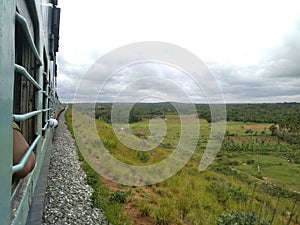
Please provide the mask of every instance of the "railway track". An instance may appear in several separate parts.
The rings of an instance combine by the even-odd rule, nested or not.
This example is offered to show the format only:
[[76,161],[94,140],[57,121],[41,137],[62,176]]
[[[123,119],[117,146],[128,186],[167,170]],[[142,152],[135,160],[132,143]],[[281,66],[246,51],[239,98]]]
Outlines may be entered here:
[[65,123],[64,112],[62,112],[59,118],[59,125],[54,134],[52,151],[50,161],[47,185],[45,196],[45,204],[43,212],[42,223],[43,225],[50,224],[99,224],[103,225],[107,224],[105,217],[99,209],[92,207],[92,203],[90,199],[93,190],[86,182],[86,175],[80,166],[80,161],[78,160],[77,151],[74,141]]

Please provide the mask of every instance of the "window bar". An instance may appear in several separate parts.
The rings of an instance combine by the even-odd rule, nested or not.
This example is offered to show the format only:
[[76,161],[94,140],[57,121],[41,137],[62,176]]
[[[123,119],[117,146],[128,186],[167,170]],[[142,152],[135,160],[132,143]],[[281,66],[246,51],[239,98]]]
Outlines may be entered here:
[[45,131],[47,129],[49,122],[46,122],[43,128],[42,127],[42,131]]
[[48,79],[48,74],[45,72],[43,72],[44,78],[44,80],[48,87],[49,82]]
[[42,110],[44,112],[52,110],[52,108],[46,108]]
[[54,102],[53,97],[49,97],[49,101],[53,103]]
[[20,122],[18,121],[23,121],[27,120],[27,119],[37,115],[43,112],[41,111],[43,110],[36,110],[38,111],[34,111],[27,113],[19,115],[14,114],[13,117],[14,121]]
[[21,160],[17,165],[15,165],[12,167],[13,173],[17,172],[23,169],[31,153],[38,143],[41,137],[41,135],[38,135],[34,141],[29,147],[25,154]]
[[51,98],[46,91],[43,91],[43,93],[46,97],[50,99]]
[[20,180],[19,182],[15,182],[12,184],[11,191],[11,200],[14,198],[17,192],[21,185],[21,184]]
[[34,79],[27,71],[25,68],[19,65],[15,64],[15,71],[19,72],[20,73],[26,77],[38,90],[41,90],[42,88]]
[[34,43],[34,41],[31,35],[29,27],[27,22],[26,19],[17,12],[16,13],[16,20],[21,26],[25,34],[29,44],[37,60],[39,65],[41,66],[43,64],[39,54]]

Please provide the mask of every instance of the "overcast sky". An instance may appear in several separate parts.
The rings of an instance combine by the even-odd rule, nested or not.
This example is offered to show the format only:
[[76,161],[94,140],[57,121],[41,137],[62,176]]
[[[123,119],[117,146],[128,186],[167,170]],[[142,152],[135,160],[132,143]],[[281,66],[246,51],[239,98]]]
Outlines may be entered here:
[[[195,0],[187,1],[179,0],[153,0],[149,1],[141,0],[112,0],[108,1],[100,0],[59,0],[59,6],[61,10],[60,43],[58,55],[58,93],[62,102],[72,102],[79,83],[83,79],[90,79],[86,75],[99,59],[113,50],[135,42],[154,41],[170,43],[181,47],[195,55],[206,64],[214,76],[227,103],[258,102],[300,102],[300,1],[296,0],[262,1],[221,1],[207,0],[203,1]],[[97,97],[102,101],[109,101],[115,99],[113,95],[122,94],[122,100],[130,102],[131,98],[162,101],[179,99],[183,90],[194,102],[205,102],[205,93],[195,86],[192,81],[178,68],[157,63],[147,63],[141,65],[133,66],[123,69],[112,77],[105,88],[105,93]],[[96,80],[91,80],[84,90],[79,90],[80,94],[77,98],[86,101],[91,100],[89,90],[99,86],[94,86]],[[171,74],[173,82],[166,82]],[[136,82],[128,79],[136,76]],[[131,93],[139,93],[134,98]],[[98,83],[105,82],[99,78]],[[145,80],[145,74],[150,77]],[[180,90],[175,92],[177,86]]]

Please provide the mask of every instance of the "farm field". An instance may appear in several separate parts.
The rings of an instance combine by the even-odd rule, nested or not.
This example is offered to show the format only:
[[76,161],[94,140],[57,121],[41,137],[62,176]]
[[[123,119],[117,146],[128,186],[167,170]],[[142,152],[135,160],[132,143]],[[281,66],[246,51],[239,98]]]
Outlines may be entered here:
[[[228,121],[222,147],[213,163],[207,170],[200,172],[198,167],[210,135],[211,124],[204,119],[199,119],[200,131],[199,140],[196,146],[194,154],[185,166],[173,176],[159,183],[145,186],[127,186],[109,181],[95,174],[89,166],[84,164],[88,174],[92,174],[92,181],[95,191],[93,196],[95,205],[104,209],[109,220],[114,224],[227,224],[219,222],[232,212],[253,213],[257,224],[300,224],[300,201],[299,197],[300,187],[300,164],[296,161],[300,151],[297,145],[292,145],[272,135],[270,128],[273,123],[235,122]],[[91,135],[92,131],[90,127],[84,123],[85,117],[77,114],[75,121],[73,113],[73,127],[80,131],[76,137],[76,141],[86,162],[95,169],[100,156],[94,140],[99,137],[104,146],[113,157],[127,164],[139,166],[155,164],[169,157],[178,143],[181,132],[180,117],[175,114],[167,114],[162,118],[167,128],[161,143],[151,151],[136,151],[119,142],[111,125],[101,120],[96,119],[95,123],[98,137]],[[126,139],[145,139],[150,138],[149,119],[143,119],[137,122],[129,123],[132,133],[124,129],[123,134]],[[70,109],[66,114],[67,120],[70,124],[72,115]],[[183,118],[188,121],[194,119],[196,115],[189,115]],[[102,187],[97,189],[97,185]],[[156,122],[155,118],[152,123]]]

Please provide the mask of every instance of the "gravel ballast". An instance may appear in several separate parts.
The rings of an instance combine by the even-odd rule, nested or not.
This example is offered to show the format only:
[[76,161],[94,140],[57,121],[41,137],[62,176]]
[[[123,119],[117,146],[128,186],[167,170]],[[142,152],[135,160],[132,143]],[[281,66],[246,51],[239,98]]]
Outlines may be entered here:
[[91,224],[99,224],[108,225],[103,214],[99,209],[93,207],[90,199],[93,189],[86,183],[86,175],[80,166],[80,162],[78,159],[77,150],[73,139],[65,123],[64,112],[59,116],[59,125],[55,130],[53,142],[53,147],[50,162],[47,187],[46,191],[45,204],[43,218],[43,224],[70,224],[74,225]]

